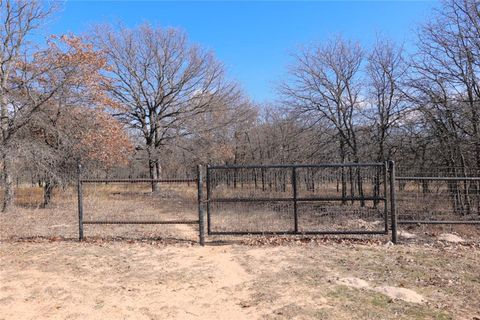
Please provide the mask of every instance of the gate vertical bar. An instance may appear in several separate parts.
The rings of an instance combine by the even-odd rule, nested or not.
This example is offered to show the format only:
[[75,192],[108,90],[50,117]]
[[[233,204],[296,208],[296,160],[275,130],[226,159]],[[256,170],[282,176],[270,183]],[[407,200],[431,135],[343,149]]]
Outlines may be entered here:
[[79,241],[83,241],[83,185],[81,179],[81,174],[82,168],[80,162],[78,162],[77,167],[77,181],[78,209],[79,229]]
[[389,161],[390,181],[390,196],[391,218],[392,240],[392,241],[395,245],[397,242],[397,220],[396,205],[395,184],[395,165],[394,161]]
[[383,189],[384,197],[384,217],[385,229],[385,233],[388,234],[388,203],[389,205],[388,196],[388,189],[387,185],[388,181],[388,170],[389,170],[387,161],[384,162],[383,171],[383,181],[384,191]]
[[202,204],[203,194],[203,185],[202,166],[198,164],[197,169],[197,176],[198,196],[198,200],[199,226],[199,244],[203,247],[205,243],[204,226],[204,209]]
[[292,183],[293,195],[294,215],[294,232],[297,233],[298,233],[298,219],[297,200],[297,183],[296,172],[296,168],[294,165],[292,168]]
[[207,198],[206,197],[207,204],[207,232],[210,236],[211,232],[211,206],[210,202],[211,192],[210,170],[210,165],[207,165],[206,170],[206,178]]

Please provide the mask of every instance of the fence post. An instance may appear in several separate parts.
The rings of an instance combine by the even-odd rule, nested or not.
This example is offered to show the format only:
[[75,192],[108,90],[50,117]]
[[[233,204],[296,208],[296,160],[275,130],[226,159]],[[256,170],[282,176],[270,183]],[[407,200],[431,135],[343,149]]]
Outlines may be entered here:
[[392,241],[395,245],[397,242],[397,218],[396,205],[395,184],[395,165],[394,161],[389,160],[390,182],[390,195],[391,219]]
[[197,175],[198,197],[198,202],[199,224],[199,242],[201,246],[204,246],[205,242],[204,227],[204,209],[202,204],[203,194],[203,185],[202,166],[198,164],[197,169]]
[[83,185],[81,179],[81,172],[82,168],[80,162],[78,162],[77,167],[77,186],[78,204],[79,234],[79,241],[83,241]]
[[294,232],[297,233],[298,233],[298,220],[297,201],[297,185],[296,172],[296,168],[294,165],[292,168],[292,183],[293,195],[294,215]]
[[[388,206],[389,202],[388,197],[388,183],[389,185],[388,176],[389,166],[388,161],[384,161],[383,172],[383,183],[384,191],[383,189],[384,201],[384,222],[385,234],[389,235],[388,234]],[[380,191],[379,189],[379,193],[380,195]]]
[[206,198],[207,206],[206,204],[207,210],[207,232],[210,236],[211,232],[211,219],[210,215],[211,211],[210,204],[211,191],[210,180],[210,165],[207,165],[206,168],[206,187],[207,191]]

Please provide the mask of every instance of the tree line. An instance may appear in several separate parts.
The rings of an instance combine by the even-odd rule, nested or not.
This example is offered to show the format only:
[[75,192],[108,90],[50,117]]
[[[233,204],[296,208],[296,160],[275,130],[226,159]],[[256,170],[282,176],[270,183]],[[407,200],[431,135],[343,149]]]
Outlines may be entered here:
[[[196,163],[243,164],[349,162],[381,162],[391,159],[414,174],[428,174],[436,167],[443,174],[480,176],[480,92],[478,74],[480,63],[480,19],[479,2],[471,0],[445,0],[428,21],[419,26],[414,49],[406,51],[402,45],[380,36],[371,47],[339,36],[296,50],[283,80],[277,84],[278,100],[259,105],[251,100],[237,82],[228,77],[226,69],[213,53],[190,41],[184,32],[174,28],[162,28],[146,24],[131,28],[120,25],[99,25],[83,35],[50,36],[45,42],[32,41],[33,34],[44,27],[46,20],[59,11],[56,5],[38,1],[0,0],[0,47],[1,176],[3,188],[3,212],[12,208],[16,183],[38,183],[44,190],[44,206],[49,204],[53,188],[68,184],[75,175],[76,163],[82,163],[89,173],[107,177],[119,176],[156,178],[191,175]],[[363,190],[358,171],[357,190]],[[152,192],[158,192],[159,185],[152,182]]]

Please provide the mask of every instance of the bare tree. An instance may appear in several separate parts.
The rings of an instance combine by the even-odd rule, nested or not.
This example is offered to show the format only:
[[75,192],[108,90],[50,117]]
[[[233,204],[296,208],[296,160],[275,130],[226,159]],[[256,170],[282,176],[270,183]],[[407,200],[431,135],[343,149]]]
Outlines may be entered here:
[[10,153],[12,149],[15,132],[28,121],[29,115],[50,98],[50,92],[45,92],[34,94],[24,87],[24,93],[30,94],[27,104],[22,96],[23,103],[16,103],[15,96],[20,84],[37,80],[41,72],[24,72],[24,68],[32,54],[28,36],[44,22],[53,11],[53,7],[39,1],[21,0],[0,0],[0,105],[1,149],[2,169],[3,173],[2,180],[5,189],[2,210],[7,211],[12,205],[14,196],[12,158]]
[[[234,83],[225,80],[224,69],[211,52],[206,51],[188,42],[185,33],[175,29],[155,28],[149,25],[143,25],[135,29],[120,28],[115,32],[109,27],[99,27],[96,32],[95,42],[105,53],[110,63],[109,75],[113,81],[109,90],[117,105],[115,115],[142,134],[144,142],[143,148],[147,151],[150,176],[153,180],[160,177],[160,162],[162,155],[162,148],[168,142],[191,134],[193,128],[198,132],[199,128],[198,123],[192,126],[196,117],[213,111],[216,107],[223,106],[239,98],[239,91]],[[221,123],[204,123],[202,130],[208,130],[210,126],[221,125]],[[159,185],[153,182],[151,191],[158,191]]]
[[368,102],[370,106],[365,113],[365,117],[369,119],[373,124],[372,129],[373,142],[376,149],[376,162],[383,162],[391,157],[391,151],[387,149],[386,143],[393,129],[401,124],[400,122],[410,108],[405,95],[405,82],[408,75],[408,64],[404,61],[402,48],[387,40],[378,39],[368,56],[368,62],[366,68],[368,90]]
[[[360,157],[357,130],[359,112],[362,107],[361,94],[362,88],[359,73],[364,54],[359,44],[344,40],[339,37],[325,44],[304,50],[296,56],[295,65],[289,70],[291,80],[283,84],[280,89],[286,103],[292,108],[292,112],[302,117],[306,117],[330,126],[335,130],[339,145],[339,154],[341,163],[347,160],[359,163]],[[346,195],[346,184],[345,173],[342,171],[342,196]],[[360,172],[357,172],[357,184],[359,193],[363,195],[362,184],[360,177]],[[353,180],[351,188],[353,194]]]
[[349,156],[355,162],[359,162],[359,153],[355,127],[362,104],[361,97],[361,86],[359,72],[363,57],[363,52],[359,44],[345,41],[341,38],[337,38],[323,45],[304,50],[296,57],[296,63],[290,70],[291,81],[285,83],[281,86],[280,91],[286,99],[286,103],[291,106],[294,113],[321,121],[325,119],[336,130],[338,137],[340,158],[343,163]]
[[442,9],[433,20],[424,25],[420,34],[419,53],[414,62],[415,73],[412,85],[415,89],[417,101],[425,115],[432,120],[438,119],[430,123],[438,125],[439,132],[445,131],[444,138],[450,141],[444,140],[448,149],[452,151],[450,162],[465,162],[461,158],[465,156],[465,151],[457,149],[463,146],[457,142],[465,137],[469,144],[466,148],[470,150],[474,150],[476,166],[480,168],[480,106],[478,102],[480,98],[479,73],[480,69],[480,37],[477,31],[480,20],[478,13],[478,2],[467,0],[463,1],[449,0],[443,3]]
[[[480,21],[478,1],[462,0],[449,0],[443,2],[442,7],[434,18],[423,26],[419,35],[419,50],[413,61],[413,72],[410,84],[413,91],[410,97],[424,118],[442,152],[438,154],[444,166],[450,168],[451,174],[466,176],[469,164],[475,166],[479,175],[480,161],[480,84],[479,80],[480,62],[480,37],[478,31]],[[470,212],[471,201],[468,195],[470,186],[465,182],[464,189],[464,198],[460,198],[457,185],[450,186],[455,208],[460,208],[462,212]]]
[[[367,83],[367,100],[368,107],[365,111],[364,115],[371,122],[369,139],[370,143],[368,150],[372,152],[376,153],[375,162],[384,162],[392,157],[392,150],[391,135],[394,129],[398,127],[404,116],[409,109],[409,105],[404,93],[405,80],[408,75],[408,64],[404,61],[402,48],[387,40],[377,38],[376,42],[368,57],[366,69]],[[380,185],[381,177],[380,172],[377,172],[374,179],[373,188],[376,195],[380,194]],[[374,201],[374,205],[378,205],[378,201]],[[390,145],[386,144],[390,139]]]

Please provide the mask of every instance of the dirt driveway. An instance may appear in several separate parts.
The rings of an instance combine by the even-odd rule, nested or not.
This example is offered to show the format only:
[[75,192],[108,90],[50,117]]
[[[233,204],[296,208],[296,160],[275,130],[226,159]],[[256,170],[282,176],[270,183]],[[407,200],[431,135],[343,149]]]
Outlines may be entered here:
[[201,247],[194,245],[173,245],[119,242],[81,243],[65,241],[41,241],[37,242],[0,242],[0,319],[280,319],[480,319],[480,250],[478,246],[436,244],[432,245],[399,245],[344,243],[314,243],[255,246],[232,244]]

